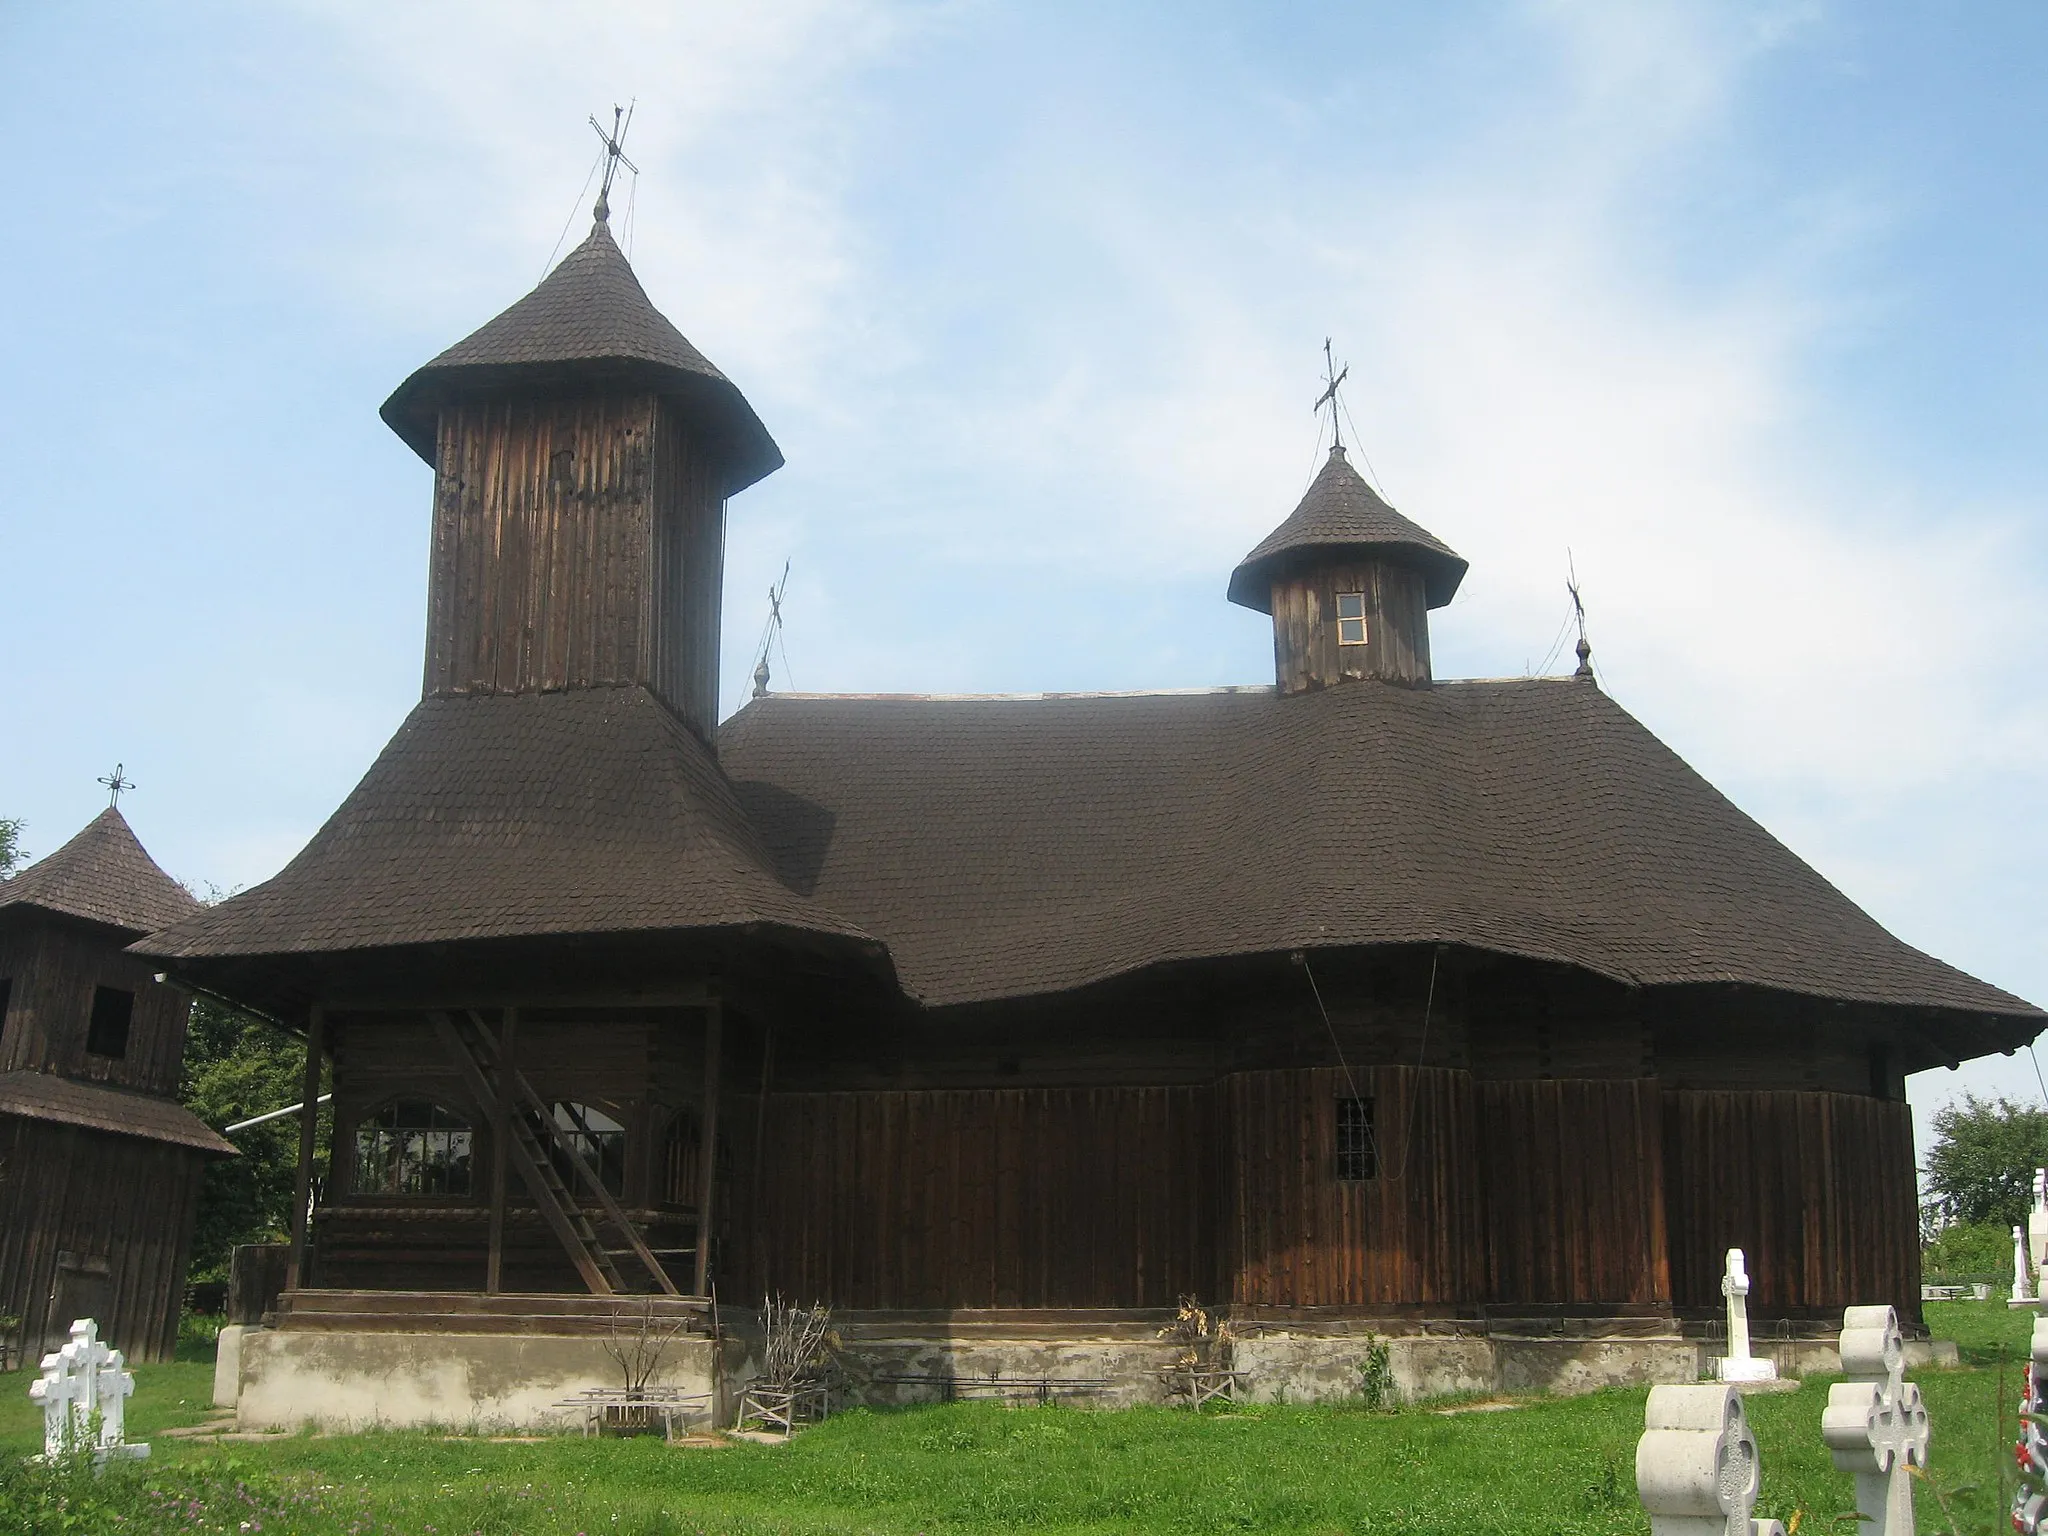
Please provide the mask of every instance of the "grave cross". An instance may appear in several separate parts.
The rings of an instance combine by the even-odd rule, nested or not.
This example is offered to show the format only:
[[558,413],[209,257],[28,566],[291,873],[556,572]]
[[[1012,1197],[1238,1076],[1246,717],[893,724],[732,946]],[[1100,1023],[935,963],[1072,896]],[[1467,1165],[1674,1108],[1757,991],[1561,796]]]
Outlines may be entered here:
[[1651,1518],[1652,1536],[1785,1536],[1780,1522],[1752,1518],[1761,1483],[1760,1459],[1738,1392],[1728,1385],[1653,1386],[1645,1408],[1645,1431],[1637,1446],[1636,1472],[1639,1501]]
[[1746,1272],[1744,1252],[1732,1247],[1726,1254],[1726,1268],[1721,1287],[1727,1303],[1728,1355],[1717,1362],[1717,1373],[1721,1382],[1750,1383],[1776,1380],[1775,1362],[1752,1355],[1746,1302],[1751,1286]]
[[1911,1467],[1925,1467],[1931,1428],[1918,1386],[1903,1381],[1903,1341],[1895,1311],[1887,1305],[1846,1308],[1840,1340],[1842,1367],[1847,1380],[1832,1387],[1823,1417],[1823,1437],[1838,1468],[1855,1474],[1858,1514],[1870,1525],[1870,1536],[1915,1536]]
[[2014,1248],[2014,1269],[2012,1291],[2009,1305],[2014,1307],[2031,1306],[2034,1302],[2028,1262],[2026,1229],[2016,1225],[2011,1230]]
[[2048,1531],[2048,1435],[2044,1435],[2044,1425],[2048,1425],[2048,1318],[2037,1317],[2033,1326],[2029,1361],[2024,1372],[2019,1437],[2015,1449],[2020,1478],[2011,1513],[2011,1524],[2019,1536],[2041,1536]]
[[2036,1169],[2033,1182],[2033,1201],[2027,1221],[2028,1249],[2033,1268],[2037,1274],[2048,1264],[2048,1169]]
[[112,1349],[99,1340],[94,1319],[75,1320],[70,1331],[70,1343],[41,1359],[42,1378],[31,1384],[29,1396],[45,1413],[44,1455],[51,1458],[90,1448],[98,1462],[113,1458],[146,1458],[150,1453],[148,1444],[125,1444],[125,1401],[135,1388],[120,1351]]

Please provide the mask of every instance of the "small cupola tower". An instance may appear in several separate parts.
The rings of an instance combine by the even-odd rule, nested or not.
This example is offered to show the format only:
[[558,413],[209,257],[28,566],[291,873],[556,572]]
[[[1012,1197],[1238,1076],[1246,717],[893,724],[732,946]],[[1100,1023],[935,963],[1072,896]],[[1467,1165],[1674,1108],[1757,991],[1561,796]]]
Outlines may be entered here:
[[1282,694],[1298,693],[1358,678],[1427,685],[1431,676],[1427,611],[1450,603],[1468,563],[1440,541],[1390,507],[1356,471],[1339,439],[1296,510],[1238,564],[1227,588],[1230,601],[1272,616],[1277,684]]
[[424,691],[427,696],[545,691],[642,684],[661,697],[708,745],[716,726],[725,500],[782,465],[780,452],[741,392],[652,305],[609,230],[607,197],[601,193],[591,233],[525,298],[411,375],[382,406],[383,420],[436,471]]

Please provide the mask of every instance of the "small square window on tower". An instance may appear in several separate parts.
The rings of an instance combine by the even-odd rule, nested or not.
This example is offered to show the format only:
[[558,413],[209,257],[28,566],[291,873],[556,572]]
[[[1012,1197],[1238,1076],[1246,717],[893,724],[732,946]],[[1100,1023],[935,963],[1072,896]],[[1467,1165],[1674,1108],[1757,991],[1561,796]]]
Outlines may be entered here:
[[1365,598],[1363,593],[1338,593],[1336,597],[1338,624],[1338,637],[1340,645],[1363,645],[1367,643],[1367,623],[1365,615]]
[[1336,1177],[1344,1181],[1374,1180],[1378,1173],[1378,1156],[1374,1130],[1374,1100],[1369,1097],[1340,1097],[1336,1102]]
[[88,1054],[114,1059],[125,1058],[135,994],[123,989],[101,986],[95,988],[86,1045]]

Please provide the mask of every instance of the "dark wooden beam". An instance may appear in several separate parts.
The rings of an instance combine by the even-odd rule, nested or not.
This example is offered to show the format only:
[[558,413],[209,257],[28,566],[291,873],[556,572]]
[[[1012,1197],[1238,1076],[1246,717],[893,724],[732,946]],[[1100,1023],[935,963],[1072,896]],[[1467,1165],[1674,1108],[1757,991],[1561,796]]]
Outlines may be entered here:
[[318,1103],[325,1036],[326,1011],[317,1003],[310,1009],[302,1084],[299,1143],[286,1289],[298,1289],[305,1279],[310,1204],[319,1107]]
[[717,1124],[721,1076],[722,1003],[713,1000],[705,1009],[705,1066],[702,1114],[700,1118],[700,1154],[697,1234],[693,1293],[699,1296],[708,1295],[711,1235],[713,1231]]
[[492,1159],[489,1220],[489,1242],[486,1271],[486,1293],[497,1293],[502,1287],[505,1208],[511,1129],[509,1117],[509,1103],[512,1096],[509,1077],[516,1061],[517,1035],[519,1014],[517,1007],[505,1009],[501,1026],[500,1059],[497,1072],[498,1099],[492,1118]]

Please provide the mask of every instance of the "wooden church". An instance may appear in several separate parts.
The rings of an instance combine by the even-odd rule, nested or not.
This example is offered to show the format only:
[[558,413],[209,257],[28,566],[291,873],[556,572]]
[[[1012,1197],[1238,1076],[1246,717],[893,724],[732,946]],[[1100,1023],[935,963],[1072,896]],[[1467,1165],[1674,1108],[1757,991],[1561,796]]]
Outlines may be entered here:
[[94,1316],[106,1338],[136,1361],[166,1360],[174,1347],[204,1165],[236,1150],[177,1102],[190,999],[154,977],[155,965],[125,951],[142,935],[197,914],[200,904],[156,865],[112,805],[60,849],[0,885],[0,1315],[16,1320],[0,1339],[0,1368],[17,1367],[64,1343],[73,1318]]
[[1186,1293],[1226,1305],[1242,1324],[1482,1331],[1505,1318],[1673,1336],[1717,1306],[1724,1249],[1748,1249],[1760,1318],[1815,1321],[1876,1299],[1918,1315],[1916,1192],[1905,1074],[2029,1042],[2043,1013],[1900,942],[1717,792],[1603,692],[1591,675],[1441,682],[1430,668],[1430,616],[1453,601],[1467,562],[1382,501],[1337,448],[1302,500],[1229,576],[1230,600],[1273,617],[1273,684],[1151,693],[966,697],[766,694],[719,724],[717,682],[726,504],[782,462],[746,398],[648,302],[599,208],[594,230],[532,293],[406,379],[381,414],[435,474],[423,697],[333,817],[274,880],[168,926],[138,947],[177,977],[286,1023],[332,1064],[334,1150],[278,1321],[478,1313],[475,1297],[779,1292],[900,1325],[1148,1318]]

